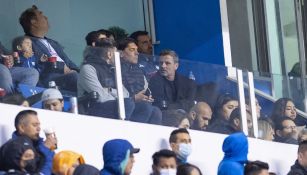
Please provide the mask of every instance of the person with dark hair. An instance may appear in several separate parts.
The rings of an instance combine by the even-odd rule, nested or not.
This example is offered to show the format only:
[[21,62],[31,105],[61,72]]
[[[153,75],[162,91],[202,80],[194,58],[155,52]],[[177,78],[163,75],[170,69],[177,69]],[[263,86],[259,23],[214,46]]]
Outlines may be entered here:
[[[97,92],[99,96],[97,102],[92,102],[88,110],[90,115],[112,118],[118,119],[119,117],[117,105],[117,91],[115,81],[115,75],[114,68],[115,62],[114,53],[116,50],[115,43],[111,40],[106,38],[99,40],[95,43],[95,47],[87,46],[84,52],[84,60],[81,67],[80,74],[78,78],[78,96],[82,96],[88,93]],[[123,89],[125,101],[126,119],[129,120],[133,111],[134,111],[135,104],[133,99],[129,98],[129,93],[125,87]]]
[[96,31],[99,33],[99,38],[108,38],[113,41],[115,41],[115,34],[109,30],[104,29],[100,29]]
[[300,116],[297,116],[296,108],[294,103],[292,99],[288,98],[280,98],[274,103],[272,112],[271,117],[271,118],[274,123],[275,124],[278,119],[279,118],[284,116],[288,117],[294,121],[297,126],[305,126],[307,123],[307,119],[304,118]]
[[14,59],[12,53],[3,46],[0,41],[0,63],[1,61],[0,68],[0,76],[1,74],[0,83],[0,88],[3,88],[7,94],[10,94],[15,92],[15,85],[19,83],[25,84],[31,86],[36,86],[37,83],[39,78],[39,74],[37,70],[31,68],[25,67],[20,67],[14,66]]
[[99,170],[95,167],[91,165],[85,164],[80,164],[82,165],[78,165],[73,172],[73,174],[71,175],[98,175],[100,174]]
[[38,60],[37,65],[41,73],[40,74],[40,82],[47,88],[49,81],[54,81],[61,86],[62,90],[69,90],[75,92],[77,91],[77,78],[79,69],[69,58],[64,51],[62,46],[56,41],[46,37],[47,32],[48,34],[49,25],[47,17],[34,5],[32,7],[27,9],[23,11],[19,18],[19,21],[26,35],[30,37],[32,41],[32,46],[35,57],[39,59],[44,57],[53,58],[48,61],[44,61]]
[[99,37],[99,33],[96,31],[92,31],[88,33],[85,38],[87,46],[93,46],[94,48],[95,44],[95,43]]
[[159,151],[154,153],[152,157],[153,161],[152,170],[152,175],[176,175],[176,170],[177,166],[176,159],[176,154],[172,151],[165,149],[163,149]]
[[[31,68],[37,69],[39,71],[37,64],[38,61],[33,52],[32,47],[32,42],[30,37],[26,36],[20,36],[13,39],[12,46],[13,51],[18,53],[20,64],[19,62],[16,66]],[[39,61],[47,61],[46,58],[43,58]],[[39,78],[38,76],[37,79]]]
[[162,120],[162,114],[161,110],[157,107],[151,104],[154,100],[151,95],[146,93],[146,90],[149,91],[148,87],[148,83],[142,71],[137,64],[138,60],[138,54],[137,47],[134,40],[130,38],[126,38],[119,41],[117,47],[121,52],[121,60],[122,78],[123,84],[127,89],[129,91],[130,97],[134,99],[135,103],[135,108],[133,112],[130,120],[138,122],[154,124],[161,124]]
[[190,155],[192,151],[192,147],[191,140],[189,133],[186,128],[178,128],[180,129],[173,130],[171,134],[170,133],[169,143],[172,150],[173,151],[176,153],[176,157],[177,165],[183,164],[187,163],[188,156]]
[[[149,84],[149,88],[152,92],[152,95],[155,100],[152,105],[158,106],[162,111],[171,110],[182,109],[188,112],[192,106],[193,106],[197,88],[196,87],[196,83],[192,80],[185,77],[181,75],[176,71],[179,66],[179,59],[175,51],[169,50],[165,50],[160,53],[160,68],[159,72],[155,76],[151,78]],[[170,117],[164,115],[164,112],[162,117]]]
[[100,171],[100,175],[130,175],[135,161],[134,158],[134,154],[139,152],[141,150],[138,148],[133,147],[131,143],[127,140],[121,139],[114,139],[106,142],[103,146],[103,154],[104,166],[102,170]]
[[13,93],[15,94],[11,94],[6,96],[2,99],[2,103],[11,104],[27,107],[29,107],[30,106],[29,101],[28,102],[26,98],[24,98],[24,96],[22,94],[18,93]]
[[188,163],[187,164],[183,164],[178,166],[177,168],[177,172],[176,175],[202,175],[202,174],[201,170],[196,166]]
[[269,167],[268,163],[260,161],[256,160],[258,161],[250,161],[245,165],[244,170],[244,175],[269,175],[268,169],[269,171]]
[[[240,108],[235,108],[231,113],[228,122],[228,124],[224,125],[219,125],[223,127],[216,128],[216,129],[214,132],[225,134],[231,134],[237,132],[241,132],[243,131],[242,126],[242,118]],[[253,136],[253,128],[252,117],[251,115],[247,110],[246,113],[247,124],[249,136]]]
[[280,118],[276,120],[275,127],[275,136],[274,141],[284,143],[294,144],[298,144],[297,139],[297,130],[296,126],[294,122],[291,118],[284,116],[285,117],[280,117]]
[[7,174],[38,174],[40,173],[38,169],[37,170],[36,157],[37,154],[35,149],[32,144],[32,142],[29,138],[21,136],[21,137],[16,138],[8,141],[0,147],[0,170],[3,171],[7,172]]
[[208,127],[208,131],[212,132],[225,133],[223,130],[228,127],[229,127],[229,119],[232,112],[232,111],[238,107],[238,103],[237,99],[229,94],[224,94],[219,96],[214,107],[213,115],[212,118],[211,123]]
[[191,120],[192,120],[185,111],[181,109],[176,109],[178,110],[169,110],[165,112],[167,113],[166,115],[171,117],[163,118],[163,125],[168,126],[176,127],[180,128],[184,128],[189,129],[191,125]]
[[189,112],[189,119],[190,117],[193,121],[190,128],[203,131],[206,131],[211,119],[212,115],[212,111],[210,106],[205,102],[199,102],[193,106]]
[[243,134],[245,133],[238,132],[240,133],[235,133],[230,135],[224,139],[223,145],[222,148],[224,153],[224,157],[222,161],[219,163],[218,170],[218,175],[243,175],[244,173],[244,165],[247,161],[248,147],[248,142],[247,137]]
[[297,156],[297,160],[295,161],[294,165],[292,165],[290,170],[287,175],[306,175],[307,173],[307,140],[300,142],[298,148]]
[[16,130],[13,134],[13,139],[16,139],[20,137],[26,137],[30,139],[37,153],[37,162],[36,166],[38,171],[46,175],[50,175],[52,170],[52,161],[54,154],[53,148],[54,149],[55,149],[57,144],[57,139],[50,134],[51,135],[47,136],[45,141],[39,136],[40,128],[40,123],[37,116],[37,112],[32,110],[24,110],[20,112],[19,112],[15,118],[15,126]]
[[158,70],[158,66],[157,61],[155,56],[153,56],[153,51],[152,42],[150,36],[149,36],[147,31],[135,31],[137,32],[133,32],[130,36],[130,38],[133,38],[136,42],[136,44],[138,47],[139,56],[138,63],[143,71],[145,75],[148,80],[154,75],[156,74]]

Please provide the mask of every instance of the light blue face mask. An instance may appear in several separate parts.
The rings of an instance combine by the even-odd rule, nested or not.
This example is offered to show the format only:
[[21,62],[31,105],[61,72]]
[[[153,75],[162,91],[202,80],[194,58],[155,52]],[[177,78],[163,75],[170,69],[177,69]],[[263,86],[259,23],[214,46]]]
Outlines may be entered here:
[[124,174],[125,170],[129,160],[130,156],[130,150],[127,150],[125,158],[120,164],[121,175],[122,174]]
[[184,143],[180,143],[179,146],[178,159],[182,160],[180,161],[186,162],[189,155],[191,154],[192,150],[192,146],[189,142],[189,144]]
[[177,173],[176,169],[169,168],[171,169],[161,169],[160,171],[160,175],[176,175],[176,171]]

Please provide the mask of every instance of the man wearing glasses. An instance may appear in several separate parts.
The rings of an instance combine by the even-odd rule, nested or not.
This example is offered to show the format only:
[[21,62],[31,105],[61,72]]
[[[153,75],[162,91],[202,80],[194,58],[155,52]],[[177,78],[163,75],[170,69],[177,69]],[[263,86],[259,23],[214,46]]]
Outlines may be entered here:
[[287,117],[281,117],[275,124],[275,137],[274,141],[279,142],[293,144],[298,144],[297,139],[297,130],[296,125],[293,120]]

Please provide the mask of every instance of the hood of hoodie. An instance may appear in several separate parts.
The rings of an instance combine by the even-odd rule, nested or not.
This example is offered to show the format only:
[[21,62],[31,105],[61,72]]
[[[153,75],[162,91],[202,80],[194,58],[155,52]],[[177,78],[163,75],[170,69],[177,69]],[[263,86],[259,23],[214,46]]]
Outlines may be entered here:
[[[98,47],[87,46],[84,51],[83,54],[84,59],[82,64],[93,63],[101,63],[107,65],[108,65],[106,61],[102,58],[101,51],[102,48]],[[112,67],[111,65],[108,66]]]
[[21,170],[20,165],[20,161],[23,154],[26,150],[30,149],[35,153],[36,153],[35,149],[32,144],[32,142],[29,138],[20,136],[20,137],[13,139],[10,140],[3,145],[0,149],[0,157],[1,163],[0,161],[1,166],[1,170],[7,171],[11,169],[18,170],[20,171]]
[[247,161],[248,147],[248,142],[247,138],[244,133],[240,132],[241,133],[235,133],[230,135],[224,140],[223,144],[223,148],[224,156],[223,160],[228,160],[240,162],[245,162]]
[[106,142],[103,147],[103,154],[104,166],[102,171],[107,171],[111,173],[111,174],[118,175],[122,174],[122,172],[120,166],[121,162],[126,158],[127,151],[130,150],[132,154],[133,153],[136,153],[140,150],[138,149],[133,148],[132,144],[126,140],[120,139],[115,139]]

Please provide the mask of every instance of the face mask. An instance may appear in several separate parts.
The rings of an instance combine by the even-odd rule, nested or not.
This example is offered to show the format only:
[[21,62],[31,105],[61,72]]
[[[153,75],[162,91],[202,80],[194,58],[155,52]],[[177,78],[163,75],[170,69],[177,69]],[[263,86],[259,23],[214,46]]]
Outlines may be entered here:
[[188,161],[187,160],[187,157],[191,154],[192,150],[192,148],[191,144],[181,143],[180,142],[179,147],[178,158],[184,162]]
[[24,169],[29,173],[35,173],[36,171],[36,160],[35,159],[31,159],[29,160],[25,160],[25,163],[26,165]]
[[161,169],[160,171],[160,175],[176,175],[176,169],[169,168],[171,169]]

